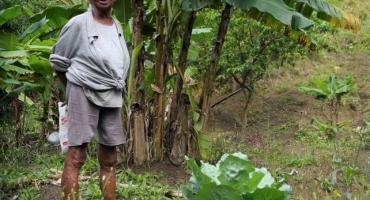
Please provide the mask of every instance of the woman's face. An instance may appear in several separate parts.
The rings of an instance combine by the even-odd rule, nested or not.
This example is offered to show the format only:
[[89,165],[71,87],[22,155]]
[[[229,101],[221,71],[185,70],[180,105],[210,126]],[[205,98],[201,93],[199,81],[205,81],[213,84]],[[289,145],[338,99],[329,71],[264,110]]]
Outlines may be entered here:
[[109,11],[112,7],[115,1],[116,0],[90,0],[90,1],[93,6],[94,7],[99,10],[104,11]]

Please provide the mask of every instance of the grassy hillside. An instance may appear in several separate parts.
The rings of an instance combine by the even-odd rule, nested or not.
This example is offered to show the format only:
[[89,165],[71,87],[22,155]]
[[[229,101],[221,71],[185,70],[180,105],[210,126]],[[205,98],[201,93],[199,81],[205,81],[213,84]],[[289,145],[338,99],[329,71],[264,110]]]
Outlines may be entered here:
[[[292,199],[370,199],[370,130],[363,131],[370,120],[370,21],[365,10],[369,8],[370,2],[358,4],[347,2],[345,9],[360,14],[363,20],[363,26],[360,32],[355,34],[345,30],[339,30],[333,34],[327,33],[319,36],[328,47],[315,52],[311,52],[307,57],[300,57],[295,67],[286,66],[274,71],[268,79],[260,83],[251,109],[248,114],[248,125],[245,129],[241,128],[243,99],[242,95],[236,96],[214,108],[210,128],[213,133],[215,142],[213,146],[216,158],[224,152],[243,151],[260,166],[267,166],[270,170],[275,170],[276,175],[295,169],[299,172],[291,178],[289,182],[293,188]],[[328,122],[329,105],[324,101],[298,91],[299,86],[314,86],[312,81],[314,77],[327,82],[330,75],[336,76],[341,80],[347,76],[352,75],[356,84],[356,90],[342,97],[339,115],[339,120],[343,126],[333,138],[318,129],[318,125],[314,121],[315,117]]]

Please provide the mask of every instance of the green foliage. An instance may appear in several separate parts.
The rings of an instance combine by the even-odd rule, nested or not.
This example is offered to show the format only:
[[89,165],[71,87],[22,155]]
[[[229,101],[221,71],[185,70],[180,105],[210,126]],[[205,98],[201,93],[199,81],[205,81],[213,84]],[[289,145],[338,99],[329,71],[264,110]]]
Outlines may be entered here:
[[312,81],[316,87],[300,87],[299,92],[311,94],[313,96],[318,99],[325,99],[326,103],[329,108],[329,113],[327,116],[327,121],[323,121],[319,119],[314,120],[317,125],[319,129],[325,132],[330,136],[336,136],[340,129],[348,123],[342,122],[343,123],[338,122],[339,112],[339,108],[340,110],[342,96],[348,94],[356,89],[354,79],[353,81],[353,76],[349,75],[343,81],[339,81],[336,76],[330,76],[327,83],[315,77]]
[[[328,121],[325,121],[314,118],[316,128],[323,132],[329,133],[331,137],[335,137],[334,145],[328,146],[330,145],[329,141],[326,141],[330,156],[329,160],[332,160],[334,169],[331,175],[330,181],[324,178],[321,179],[321,187],[327,191],[338,197],[341,195],[349,199],[355,198],[356,195],[364,195],[365,193],[362,188],[356,183],[360,175],[359,165],[360,167],[359,156],[361,148],[367,145],[369,140],[368,133],[369,124],[366,122],[365,128],[359,127],[353,130],[358,136],[358,138],[354,137],[348,129],[349,122],[338,122],[339,109],[341,108],[341,99],[356,89],[356,86],[352,76],[347,76],[343,81],[339,81],[335,76],[330,76],[329,81],[325,82],[316,78],[313,82],[317,87],[301,87],[300,92],[306,92],[319,99],[324,99],[329,109]],[[314,142],[316,147],[320,147],[318,144],[323,142],[322,138],[317,138]],[[338,137],[340,132],[346,133],[340,138]],[[350,155],[347,155],[343,152],[347,152],[350,151]],[[352,150],[356,148],[356,152]]]
[[329,100],[340,99],[342,96],[351,92],[355,89],[355,85],[354,81],[353,76],[350,75],[346,77],[343,81],[339,81],[337,77],[332,75],[331,77],[330,75],[328,82],[326,83],[323,81],[315,77],[311,81],[315,84],[316,88],[312,87],[300,87],[299,90],[301,92],[310,94],[316,98],[321,99],[327,99]]
[[116,1],[113,7],[113,11],[115,15],[118,20],[126,25],[128,24],[129,20],[131,17],[133,13],[132,12],[132,5],[131,1],[126,1],[122,0],[120,1]]
[[[271,68],[276,68],[286,63],[294,65],[297,54],[306,54],[307,50],[298,45],[293,41],[286,37],[284,37],[282,32],[277,32],[250,19],[243,17],[243,12],[239,10],[234,10],[234,17],[232,18],[224,48],[223,49],[223,54],[220,61],[220,78],[226,79],[233,75],[232,77],[237,78],[241,88],[245,86],[252,87],[259,80],[268,75]],[[244,24],[247,28],[241,28],[239,24]]]
[[[45,170],[33,170],[29,168],[21,167],[16,165],[11,166],[0,166],[0,199],[10,199],[16,195],[18,195],[18,199],[39,199],[41,190],[37,187],[33,187],[34,182],[32,181],[38,178],[44,174]],[[17,191],[17,193],[12,192]]]
[[[248,10],[248,16],[257,19],[255,20],[260,20],[263,18],[271,25],[278,22],[290,26],[295,30],[302,29],[306,29],[315,24],[310,20],[305,17],[288,6],[281,0],[277,1],[259,0],[248,1],[234,0],[225,0],[224,2],[244,10]],[[211,5],[215,3],[214,1],[209,2],[200,0],[184,0],[182,3],[182,9],[189,11],[199,10],[203,8],[208,5]],[[267,19],[258,14],[261,12],[269,13]],[[279,26],[278,24],[274,26]]]
[[[50,100],[54,94],[58,94],[60,89],[57,84],[58,82],[54,77],[53,70],[50,65],[49,58],[52,46],[56,41],[55,37],[57,37],[60,30],[68,20],[70,18],[82,12],[79,5],[75,6],[52,6],[35,15],[23,7],[17,6],[6,9],[7,12],[0,11],[0,18],[5,19],[6,22],[19,16],[20,11],[31,15],[31,19],[34,23],[27,28],[19,37],[11,33],[0,33],[0,41],[1,45],[0,54],[0,90],[4,91],[8,94],[0,97],[0,106],[3,106],[13,99],[17,98],[27,104],[33,105],[35,103],[25,94],[30,92],[38,94],[41,99],[41,106],[43,110],[41,113],[42,117],[38,117],[44,122],[48,119],[53,122],[51,115]],[[44,123],[44,131],[46,131],[46,123]]]
[[284,183],[289,176],[286,176],[277,182],[275,180],[266,168],[255,168],[254,164],[249,160],[247,156],[241,153],[236,153],[232,154],[224,154],[216,165],[212,165],[201,161],[200,167],[193,159],[186,158],[185,160],[192,173],[190,180],[190,186],[183,186],[182,190],[185,197],[190,200],[203,199],[201,200],[226,199],[236,199],[260,200],[264,199],[277,200],[287,199],[291,191],[290,186]]
[[60,0],[52,0],[48,1],[40,0],[29,0],[25,1],[21,0],[2,0],[0,4],[0,9],[4,9],[5,8],[14,6],[19,5],[25,6],[28,9],[33,11],[34,12],[39,12],[45,9],[50,5],[54,5]]
[[323,132],[328,133],[332,136],[336,136],[341,129],[342,131],[342,128],[349,124],[347,122],[339,123],[334,124],[336,125],[331,125],[317,118],[314,118],[314,123],[315,121],[316,127],[317,129]]
[[293,155],[289,155],[283,160],[283,164],[288,167],[299,167],[312,165],[316,164],[315,158],[312,156],[307,156]]
[[1,16],[0,21],[0,25],[2,25],[6,22],[19,16],[22,14],[22,7],[20,6],[15,6],[10,8],[9,8],[1,11],[0,16]]
[[41,188],[33,187],[25,187],[27,188],[23,188],[19,190],[19,194],[18,199],[23,199],[21,200],[26,199],[24,200],[33,199],[40,199],[41,197],[41,193],[40,195]]
[[[40,0],[30,0],[26,1],[20,0],[3,0],[1,1],[0,2],[0,10],[13,7],[19,7],[23,10],[26,15],[22,14],[17,18],[12,18],[12,20],[7,20],[7,21],[4,25],[0,26],[0,33],[3,32],[10,32],[18,35],[19,34],[23,32],[30,24],[29,17],[35,13],[39,12],[45,9],[50,5],[55,5],[57,1],[57,0],[48,1]],[[15,14],[17,13],[13,13],[13,15]]]

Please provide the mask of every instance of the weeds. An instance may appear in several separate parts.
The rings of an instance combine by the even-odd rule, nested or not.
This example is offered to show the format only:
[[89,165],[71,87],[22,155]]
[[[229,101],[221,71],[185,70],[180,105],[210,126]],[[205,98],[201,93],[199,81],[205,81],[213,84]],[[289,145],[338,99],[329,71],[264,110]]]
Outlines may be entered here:
[[41,195],[41,193],[40,195],[41,190],[40,188],[32,187],[28,187],[21,189],[17,192],[19,193],[18,199],[23,200],[27,200],[40,199]]
[[45,169],[39,171],[30,169],[29,167],[25,168],[25,167],[12,166],[10,167],[1,167],[0,170],[1,171],[0,176],[0,199],[10,199],[16,197],[21,200],[26,199],[39,199],[41,190],[37,186],[36,188],[33,180],[41,177],[46,172]]
[[[64,161],[64,156],[60,154],[60,149],[47,144],[44,148],[39,149],[25,146],[18,148],[11,146],[6,149],[1,149],[0,156],[4,158],[4,162],[0,169],[0,199],[9,199],[17,197],[17,199],[26,200],[40,199],[43,191],[41,185],[35,184],[38,180],[50,179],[50,169],[55,169],[62,170]],[[118,186],[117,189],[117,198],[132,199],[138,198],[147,199],[163,199],[164,193],[169,190],[169,186],[160,184],[157,182],[162,175],[160,173],[152,174],[154,173],[135,174],[131,169],[118,169],[116,173]],[[89,156],[81,170],[80,174],[91,178],[86,181],[80,181],[80,192],[85,200],[94,199],[102,199],[102,194],[99,185],[99,163],[96,156],[98,143],[95,138],[89,145],[88,150]],[[25,167],[18,167],[23,164]],[[177,189],[173,187],[171,189]]]
[[242,152],[246,151],[246,147],[243,141],[238,138],[240,137],[236,137],[236,133],[232,132],[228,133],[223,133],[219,134],[212,138],[211,144],[210,147],[210,152],[212,152],[206,160],[208,162],[215,164],[221,157],[223,155],[226,153]]
[[[40,199],[42,191],[39,187],[35,187],[34,180],[43,179],[47,179],[50,175],[49,168],[41,168],[41,170],[33,170],[28,166],[27,168],[15,167],[0,168],[0,199],[10,199],[17,195],[19,200],[34,199]],[[136,174],[129,169],[125,170],[121,169],[116,171],[117,179],[117,188],[116,192],[117,198],[131,199],[135,199],[135,197],[143,199],[164,199],[164,193],[170,189],[170,186],[159,184],[158,181],[161,176],[160,174],[147,173],[141,174]],[[86,161],[86,163],[82,169],[80,174],[84,176],[91,174],[90,178],[85,181],[80,181],[80,192],[83,198],[87,200],[94,199],[102,199],[102,194],[99,185],[99,180],[98,176],[99,168],[97,158],[91,158]],[[46,159],[51,162],[49,166],[61,166],[60,162],[53,158],[54,159]],[[173,186],[172,189],[176,189]]]
[[317,164],[315,158],[311,156],[307,155],[305,156],[301,156],[296,154],[294,155],[288,156],[288,157],[284,159],[282,163],[286,166],[289,167],[300,167],[308,165],[313,165]]

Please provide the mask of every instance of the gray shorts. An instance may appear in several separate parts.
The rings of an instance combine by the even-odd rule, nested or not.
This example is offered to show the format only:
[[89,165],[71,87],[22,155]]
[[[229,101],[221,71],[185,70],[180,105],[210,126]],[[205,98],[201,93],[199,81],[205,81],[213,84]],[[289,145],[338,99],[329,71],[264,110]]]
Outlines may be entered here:
[[98,135],[99,143],[109,146],[116,146],[125,143],[126,139],[123,130],[121,118],[121,108],[110,108],[97,106],[87,99],[84,93],[83,88],[68,81],[67,86],[67,94],[68,104],[67,108],[68,130],[68,136],[69,146],[78,146],[84,143],[89,143],[97,131]]

